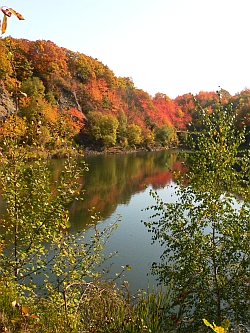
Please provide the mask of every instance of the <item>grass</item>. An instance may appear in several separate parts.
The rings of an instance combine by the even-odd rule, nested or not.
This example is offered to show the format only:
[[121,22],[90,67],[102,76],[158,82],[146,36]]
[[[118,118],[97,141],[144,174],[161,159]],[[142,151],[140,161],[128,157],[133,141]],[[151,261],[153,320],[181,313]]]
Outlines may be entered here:
[[[14,281],[0,281],[0,332],[13,333],[108,333],[164,333],[162,332],[173,333],[184,332],[179,324],[171,306],[171,288],[167,288],[163,286],[156,290],[148,288],[148,292],[142,291],[138,291],[137,295],[130,294],[128,282],[124,282],[121,289],[118,289],[113,280],[94,280],[89,282],[81,281],[77,281],[67,286],[64,293],[59,293],[55,290],[46,296],[42,295],[37,295],[33,292],[28,295],[20,294],[18,286]],[[229,329],[230,333],[249,333],[250,329],[240,324],[238,327]],[[201,323],[200,328],[197,332],[208,332],[212,330]]]
[[77,282],[69,286],[69,289],[74,289],[74,295],[79,295],[74,299],[67,299],[67,302],[55,291],[46,297],[33,294],[28,296],[22,295],[18,295],[18,291],[14,283],[1,283],[0,312],[0,324],[1,332],[48,332],[52,333],[85,332],[118,332],[161,332],[165,324],[164,314],[168,307],[169,303],[169,293],[162,288],[159,292],[151,291],[132,295],[129,291],[127,282],[123,284],[123,289],[118,289],[112,280],[105,281]]

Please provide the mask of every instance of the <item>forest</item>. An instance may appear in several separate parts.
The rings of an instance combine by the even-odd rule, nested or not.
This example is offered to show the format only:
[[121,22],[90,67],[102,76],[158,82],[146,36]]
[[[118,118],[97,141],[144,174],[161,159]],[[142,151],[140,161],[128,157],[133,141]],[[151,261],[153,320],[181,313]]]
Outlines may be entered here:
[[[249,130],[250,90],[246,89],[232,97],[223,87],[214,92],[200,92],[195,96],[189,93],[172,99],[162,92],[152,96],[135,86],[131,78],[116,77],[114,73],[97,59],[60,47],[49,41],[32,41],[8,37],[0,39],[0,189],[6,213],[0,216],[1,231],[0,236],[0,332],[139,332],[207,332],[209,328],[216,332],[249,332],[249,268],[250,174],[249,151],[243,146],[249,143]],[[152,242],[159,241],[163,251],[158,262],[152,262],[151,271],[163,285],[160,290],[139,291],[136,297],[130,293],[128,282],[124,280],[119,290],[115,281],[122,278],[125,271],[131,269],[130,265],[123,265],[113,279],[104,279],[113,264],[104,269],[102,265],[115,256],[116,252],[103,256],[103,249],[120,222],[121,216],[102,230],[98,228],[102,219],[94,209],[90,210],[92,226],[90,239],[86,239],[83,231],[70,233],[70,205],[81,199],[85,190],[78,182],[88,168],[86,162],[71,155],[70,151],[121,149],[126,150],[142,148],[148,150],[175,146],[187,142],[194,153],[183,155],[185,161],[175,168],[177,202],[164,202],[154,190],[150,192],[155,204],[145,209],[153,212],[148,221],[142,221],[152,235]],[[45,157],[66,156],[60,176],[52,178],[51,159],[43,159],[42,152]],[[96,173],[100,177],[99,164]],[[166,179],[170,176],[170,172],[165,174]]]
[[122,149],[141,148],[152,149],[173,146],[183,142],[187,128],[191,122],[198,128],[197,103],[211,113],[221,104],[224,106],[232,104],[238,113],[238,126],[242,126],[242,119],[245,118],[246,126],[249,126],[250,96],[250,89],[246,89],[233,96],[227,91],[221,88],[215,92],[200,92],[195,96],[188,93],[171,100],[166,94],[158,92],[154,97],[134,86],[132,78],[124,77],[116,77],[110,68],[97,59],[58,46],[51,41],[40,40],[34,41],[8,37],[0,39],[0,118],[2,125],[0,131],[0,143],[3,148],[3,138],[7,136],[11,137],[15,136],[19,141],[20,146],[30,147],[35,144],[42,151],[55,155],[63,154],[65,145],[76,145],[84,148],[88,147],[103,150],[113,147],[118,147]]

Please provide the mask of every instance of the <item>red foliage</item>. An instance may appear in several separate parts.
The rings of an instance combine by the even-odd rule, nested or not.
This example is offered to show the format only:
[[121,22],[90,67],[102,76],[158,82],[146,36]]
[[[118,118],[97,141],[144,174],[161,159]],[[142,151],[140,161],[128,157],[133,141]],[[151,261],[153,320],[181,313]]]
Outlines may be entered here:
[[169,98],[167,95],[163,94],[157,93],[153,99],[153,102],[159,113],[158,114],[158,120],[160,117],[162,125],[164,125],[164,123],[169,123],[173,125],[178,130],[185,130],[186,128],[187,122],[188,124],[191,120],[191,115],[180,107],[176,101]]
[[86,117],[83,114],[83,113],[75,108],[71,108],[65,112],[69,115],[72,120],[72,124],[75,129],[79,132],[84,126],[85,125],[84,121]]
[[38,41],[31,43],[29,50],[29,60],[31,61],[34,68],[34,75],[40,77],[44,82],[45,86],[49,86],[53,87],[54,85],[62,83],[66,80],[70,80],[71,77],[68,68],[66,55],[63,49],[59,47],[51,41],[38,40]]
[[[172,125],[179,131],[185,131],[188,123],[195,119],[195,111],[196,107],[192,95],[188,93],[171,100],[166,94],[158,93],[153,97],[144,91],[135,87],[131,78],[117,78],[111,70],[99,61],[78,52],[74,52],[57,46],[54,42],[41,40],[33,41],[10,38],[16,65],[15,75],[9,72],[9,81],[17,78],[19,83],[33,76],[40,77],[46,89],[45,91],[46,99],[63,110],[68,109],[66,113],[70,116],[74,128],[80,130],[84,125],[84,118],[91,110],[118,117],[120,112],[124,113],[128,125],[133,123],[140,126],[143,133],[148,133],[167,124]],[[203,108],[207,108],[212,112],[218,105],[219,100],[223,104],[233,101],[238,107],[240,116],[246,116],[248,126],[249,125],[250,93],[246,90],[232,98],[226,90],[221,90],[222,95],[220,99],[217,92],[207,92],[201,91],[195,97]],[[10,71],[6,65],[6,71]]]

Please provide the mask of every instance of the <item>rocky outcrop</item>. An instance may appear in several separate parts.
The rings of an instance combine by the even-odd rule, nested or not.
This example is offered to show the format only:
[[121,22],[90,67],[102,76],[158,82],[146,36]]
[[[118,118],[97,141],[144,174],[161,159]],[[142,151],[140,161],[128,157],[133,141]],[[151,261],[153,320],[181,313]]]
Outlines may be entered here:
[[13,101],[10,96],[9,92],[6,89],[3,83],[0,83],[0,120],[4,119],[15,113],[16,113],[16,107]]

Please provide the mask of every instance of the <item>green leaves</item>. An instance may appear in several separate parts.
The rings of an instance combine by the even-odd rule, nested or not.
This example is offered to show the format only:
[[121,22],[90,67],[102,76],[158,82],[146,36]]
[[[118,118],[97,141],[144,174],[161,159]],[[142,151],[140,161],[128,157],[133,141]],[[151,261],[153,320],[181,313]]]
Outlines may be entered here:
[[167,124],[155,130],[155,140],[161,143],[163,147],[168,147],[171,142],[175,140],[176,140],[176,133],[174,127],[171,125]]
[[[248,280],[250,260],[249,244],[250,240],[249,167],[250,163],[248,151],[241,148],[244,141],[244,128],[238,130],[236,124],[236,112],[230,105],[227,109],[219,105],[216,111],[212,113],[199,108],[201,131],[195,130],[189,134],[189,142],[192,152],[188,156],[188,172],[184,175],[176,174],[178,186],[175,193],[175,200],[171,203],[163,203],[159,197],[155,194],[156,204],[152,207],[156,212],[151,218],[151,222],[146,223],[153,235],[152,239],[161,243],[163,248],[163,252],[159,263],[154,263],[152,270],[165,284],[173,283],[172,305],[174,314],[174,307],[178,306],[179,312],[178,317],[181,324],[181,331],[185,332],[189,329],[194,331],[200,327],[193,323],[209,314],[210,318],[220,322],[222,318],[229,318],[232,325],[249,324],[249,291]],[[219,327],[211,326],[216,332],[226,332]]]
[[117,129],[119,124],[117,119],[115,117],[107,115],[103,115],[99,112],[91,112],[88,114],[88,118],[90,122],[90,134],[95,141],[99,141],[98,140],[102,143],[104,147],[114,146],[116,143],[117,133]]
[[7,214],[3,223],[5,230],[0,236],[1,242],[5,240],[4,245],[4,251],[0,253],[0,275],[9,276],[14,276],[17,281],[29,278],[33,274],[45,270],[49,258],[45,259],[48,254],[48,245],[52,243],[55,244],[61,241],[61,231],[69,228],[70,224],[68,210],[69,203],[73,201],[79,191],[79,185],[76,181],[85,168],[79,169],[76,161],[69,159],[65,161],[65,168],[58,180],[57,184],[51,184],[51,179],[50,162],[46,160],[38,160],[29,162],[25,153],[21,154],[13,145],[14,142],[7,142],[10,156],[2,157],[1,163],[0,174],[1,194],[6,204]]

